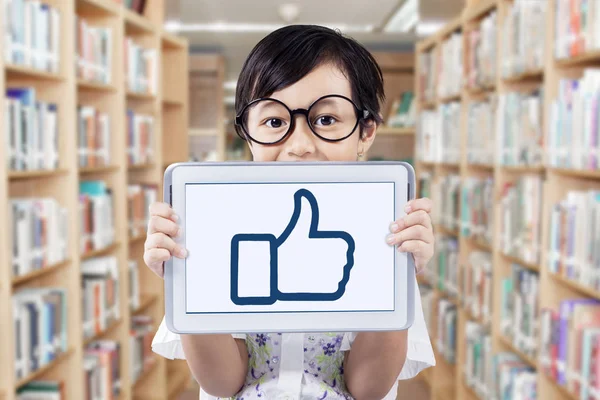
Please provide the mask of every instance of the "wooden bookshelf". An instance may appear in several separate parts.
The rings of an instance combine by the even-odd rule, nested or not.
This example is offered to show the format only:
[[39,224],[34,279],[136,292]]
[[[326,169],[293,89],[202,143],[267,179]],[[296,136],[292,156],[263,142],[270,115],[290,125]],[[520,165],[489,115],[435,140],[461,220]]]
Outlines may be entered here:
[[[498,95],[510,92],[528,92],[535,87],[543,90],[543,118],[540,119],[546,147],[550,143],[548,125],[552,104],[558,95],[558,81],[564,78],[582,78],[584,68],[597,66],[600,61],[600,51],[593,51],[565,59],[554,59],[556,20],[554,0],[547,3],[545,42],[538,44],[544,48],[543,67],[504,77],[502,71],[502,27],[514,2],[509,0],[468,1],[462,13],[435,34],[416,43],[417,78],[425,67],[420,64],[420,55],[427,52],[438,53],[444,41],[454,32],[469,32],[479,27],[483,19],[492,12],[497,13],[495,82],[486,88],[472,88],[463,83],[462,95],[425,101],[421,87],[427,80],[416,79],[416,100],[418,117],[425,110],[435,110],[442,102],[459,101],[461,105],[460,136],[461,156],[459,164],[455,169],[441,163],[416,161],[417,183],[423,174],[430,174],[434,183],[450,173],[458,173],[463,181],[470,177],[492,177],[494,181],[494,202],[492,239],[490,245],[469,237],[462,232],[449,231],[439,224],[434,225],[436,232],[458,237],[459,249],[457,273],[463,279],[467,256],[473,251],[482,251],[492,254],[492,306],[489,330],[492,340],[492,353],[511,352],[536,371],[537,396],[541,399],[566,400],[579,398],[565,387],[559,385],[544,373],[536,356],[520,350],[501,330],[502,292],[502,280],[511,276],[511,265],[516,264],[539,275],[539,293],[536,303],[538,309],[550,308],[557,309],[562,300],[574,298],[590,298],[600,300],[600,290],[551,272],[548,267],[550,216],[552,206],[564,199],[568,192],[574,190],[600,190],[600,170],[584,170],[557,168],[549,165],[500,165],[493,159],[487,166],[467,162],[467,149],[468,107],[470,102],[484,98],[489,94]],[[543,180],[542,207],[540,217],[540,258],[538,262],[530,263],[502,252],[500,240],[502,216],[498,205],[504,186],[525,175],[539,175]],[[424,380],[430,387],[433,399],[479,399],[479,394],[468,386],[463,371],[466,359],[465,325],[468,320],[484,326],[484,320],[471,314],[471,310],[458,302],[456,365],[449,364],[436,351],[437,366],[426,370]],[[437,302],[440,298],[453,299],[448,293],[441,293],[434,282],[421,279],[419,283],[435,287],[433,309],[437,311]],[[433,321],[427,321],[432,343],[437,349],[437,314],[432,312]],[[463,34],[463,65],[465,76],[468,72],[468,38]],[[438,72],[433,62],[434,87],[437,91]],[[428,268],[437,270],[435,259]],[[539,352],[540,340],[538,328],[536,338]],[[418,126],[415,135],[418,141],[420,132]],[[459,299],[465,288],[459,287]],[[433,197],[434,203],[441,201]]]
[[[178,375],[167,375],[171,362],[157,355],[144,373],[143,384],[132,382],[130,336],[131,318],[134,314],[151,316],[156,330],[164,314],[163,282],[143,265],[143,241],[145,234],[130,239],[128,225],[128,184],[142,183],[157,185],[159,201],[162,197],[163,164],[188,160],[188,42],[163,30],[165,0],[148,0],[144,15],[138,15],[113,0],[48,0],[43,2],[57,9],[60,15],[60,59],[58,73],[50,73],[26,66],[6,64],[3,57],[0,63],[5,72],[0,82],[1,91],[13,86],[34,87],[38,98],[57,105],[57,122],[59,129],[59,166],[57,170],[11,171],[5,161],[0,164],[0,220],[9,215],[9,199],[18,196],[55,198],[68,212],[68,252],[66,261],[17,277],[12,276],[12,235],[0,235],[0,319],[6,327],[0,349],[0,399],[15,400],[16,389],[34,380],[45,379],[63,381],[66,399],[85,399],[83,360],[85,347],[96,339],[109,339],[120,344],[121,393],[118,400],[141,398],[167,399],[183,390],[190,377],[189,370],[174,362]],[[67,351],[57,356],[55,360],[18,381],[15,372],[15,333],[13,328],[12,296],[21,290],[40,287],[63,287],[67,296]],[[116,256],[119,267],[119,318],[105,330],[92,338],[83,338],[82,311],[81,265],[85,260],[106,255]],[[115,242],[108,247],[81,254],[80,246],[79,183],[88,180],[103,180],[112,191],[114,203]],[[76,69],[75,16],[83,17],[92,25],[110,29],[112,46],[110,71],[111,81],[107,84],[79,79]],[[107,114],[110,120],[110,164],[102,167],[80,167],[78,155],[78,118],[77,109],[78,105],[88,105]],[[156,94],[134,93],[125,84],[124,36],[132,36],[141,46],[158,49]],[[154,116],[153,162],[128,166],[126,109]],[[129,260],[137,261],[142,296],[139,309],[131,310],[129,304]],[[7,146],[0,146],[0,160],[8,160]],[[4,54],[4,38],[0,43],[0,51]],[[0,101],[4,109],[5,95]]]

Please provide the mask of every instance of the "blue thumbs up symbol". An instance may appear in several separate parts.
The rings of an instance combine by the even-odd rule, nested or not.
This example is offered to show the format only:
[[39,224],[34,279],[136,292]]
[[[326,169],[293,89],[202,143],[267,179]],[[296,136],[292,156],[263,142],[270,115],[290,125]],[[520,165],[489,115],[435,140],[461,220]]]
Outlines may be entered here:
[[[231,301],[238,305],[270,305],[278,301],[332,301],[340,299],[344,294],[354,262],[355,241],[349,233],[342,231],[322,231],[318,230],[319,216],[319,209],[317,201],[313,193],[306,189],[300,189],[294,193],[294,210],[288,225],[278,237],[269,233],[242,233],[234,235],[231,241]],[[264,286],[262,290],[240,290],[243,285],[248,285],[242,280],[249,275],[240,273],[240,267],[250,265],[254,268],[266,270],[268,275],[268,283],[260,282]],[[253,257],[257,248],[263,249],[268,265],[253,265],[261,257]],[[266,256],[265,246],[269,249]],[[302,205],[308,201],[308,207]]]

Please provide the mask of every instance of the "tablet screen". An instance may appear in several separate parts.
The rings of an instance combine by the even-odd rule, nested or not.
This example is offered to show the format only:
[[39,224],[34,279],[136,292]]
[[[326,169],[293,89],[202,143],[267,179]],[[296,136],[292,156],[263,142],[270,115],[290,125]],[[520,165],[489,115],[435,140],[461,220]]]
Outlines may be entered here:
[[[185,265],[185,309],[187,314],[319,312],[358,312],[395,311],[395,259],[397,251],[385,242],[396,211],[395,182],[376,182],[262,183],[185,183],[185,245],[189,252]],[[402,205],[407,199],[400,199]]]

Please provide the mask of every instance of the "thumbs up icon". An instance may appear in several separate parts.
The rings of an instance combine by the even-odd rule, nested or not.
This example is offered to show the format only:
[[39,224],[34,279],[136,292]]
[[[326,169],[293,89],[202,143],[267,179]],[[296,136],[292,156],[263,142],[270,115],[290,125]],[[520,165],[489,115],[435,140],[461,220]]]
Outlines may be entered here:
[[[319,206],[313,193],[306,189],[300,189],[294,193],[294,209],[288,225],[278,237],[270,233],[242,233],[234,235],[231,241],[231,301],[238,305],[270,305],[278,301],[332,301],[340,299],[345,292],[354,262],[355,241],[349,233],[342,231],[319,231]],[[267,271],[259,276],[259,289],[247,289],[252,283],[245,282],[248,275],[240,270],[247,267]],[[268,282],[262,282],[263,275],[268,276]],[[262,253],[262,257],[255,256]]]

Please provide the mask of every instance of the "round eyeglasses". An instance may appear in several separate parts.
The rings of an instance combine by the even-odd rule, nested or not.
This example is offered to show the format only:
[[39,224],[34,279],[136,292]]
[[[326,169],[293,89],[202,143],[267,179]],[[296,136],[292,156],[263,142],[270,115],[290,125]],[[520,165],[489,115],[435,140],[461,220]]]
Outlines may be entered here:
[[292,110],[282,102],[271,98],[259,98],[246,105],[240,114],[236,116],[235,123],[246,135],[252,141],[265,145],[276,144],[284,140],[294,128],[296,114],[304,115],[312,132],[321,139],[330,142],[336,142],[346,139],[354,133],[361,120],[366,119],[370,116],[369,110],[360,110],[353,101],[341,95],[327,95],[318,99],[310,105],[308,109],[298,109]]

